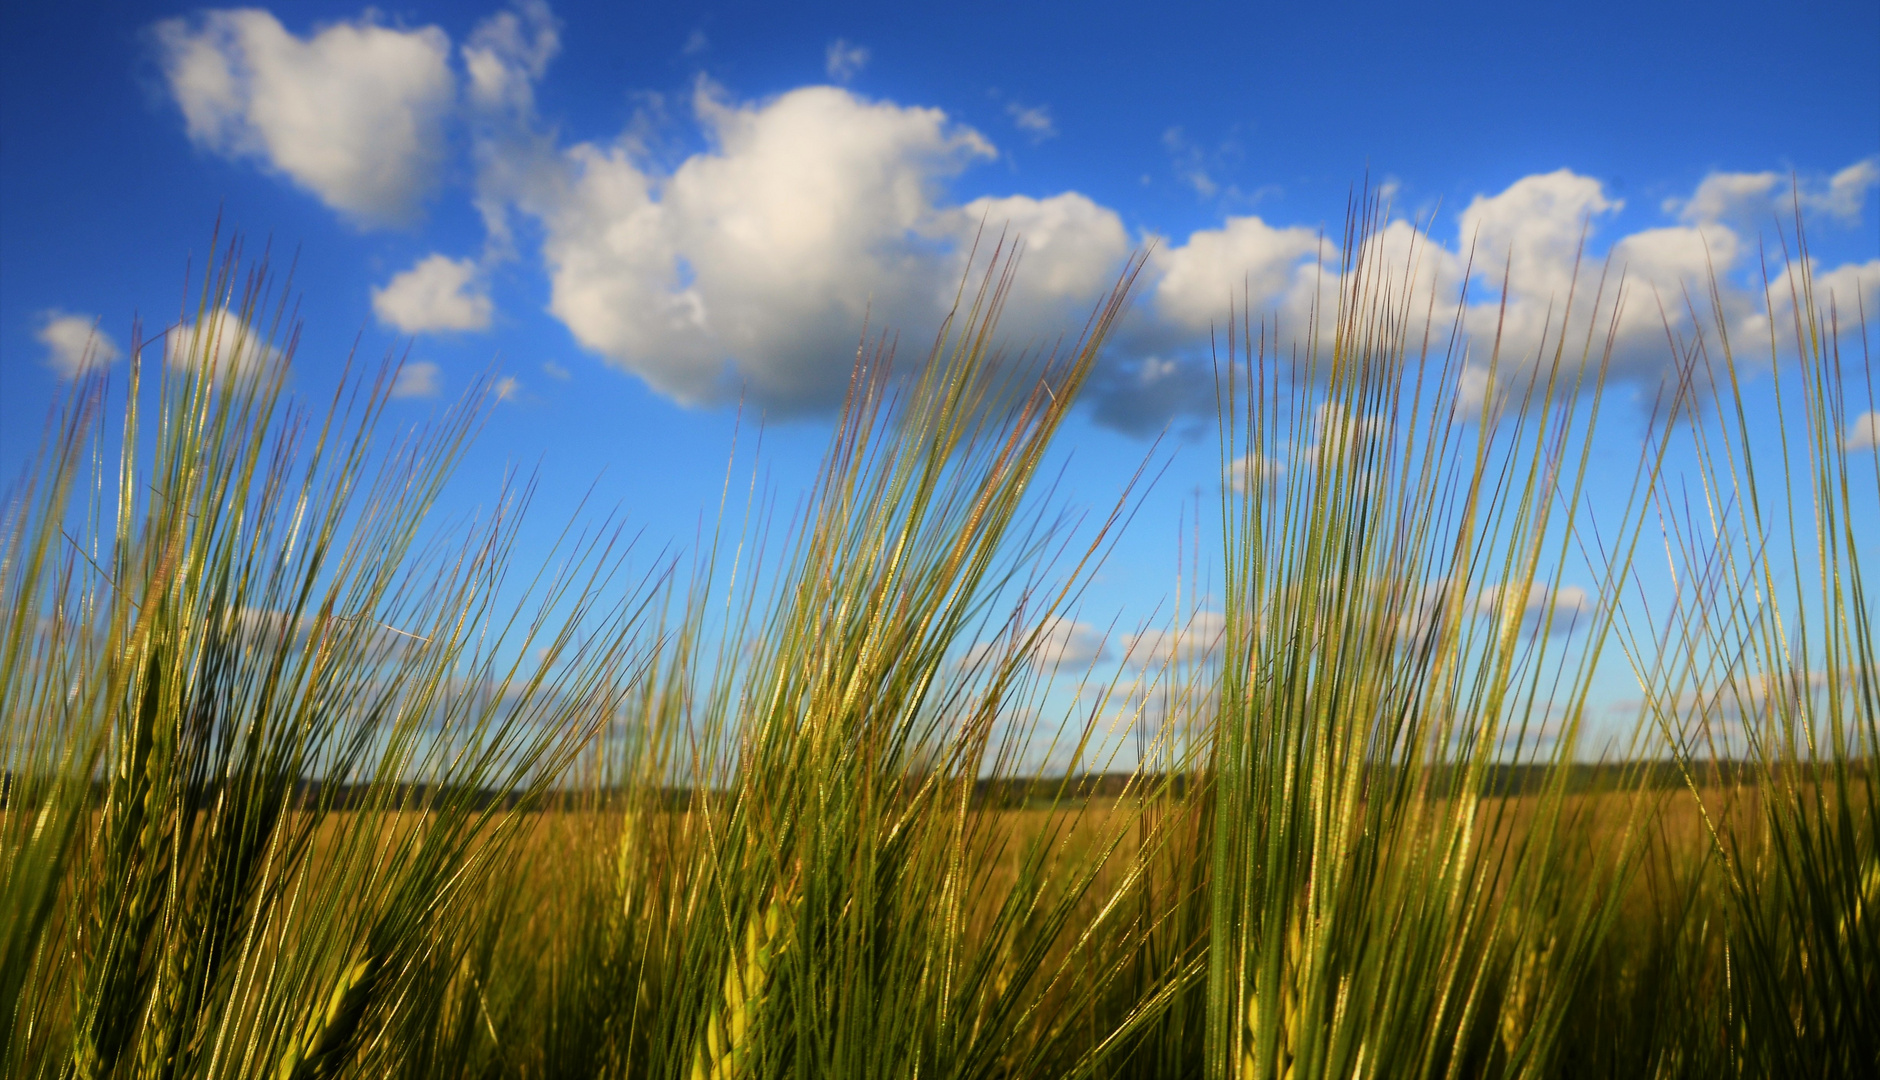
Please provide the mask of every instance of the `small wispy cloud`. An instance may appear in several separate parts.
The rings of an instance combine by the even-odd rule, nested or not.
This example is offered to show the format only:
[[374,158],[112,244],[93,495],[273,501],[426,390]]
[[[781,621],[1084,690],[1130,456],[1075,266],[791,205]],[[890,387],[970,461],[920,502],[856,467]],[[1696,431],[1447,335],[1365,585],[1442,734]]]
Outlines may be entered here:
[[501,402],[514,400],[521,394],[522,384],[519,379],[513,376],[505,376],[495,381],[492,386],[491,391],[496,401]]
[[701,55],[711,47],[706,34],[700,29],[692,30],[682,48],[682,55],[689,56]]
[[569,381],[572,377],[571,371],[565,367],[553,361],[544,361],[541,366],[541,370],[549,377],[559,381]]
[[1055,137],[1059,134],[1048,106],[1025,106],[1015,101],[1007,104],[1007,112],[1016,127],[1027,134],[1034,145],[1038,144]]
[[1162,140],[1172,159],[1172,164],[1177,177],[1204,198],[1212,198],[1220,189],[1203,165],[1203,154],[1188,142],[1181,126],[1175,126],[1165,130]]
[[846,83],[862,70],[870,59],[870,50],[865,47],[853,44],[839,37],[827,46],[825,69],[828,77],[836,83]]
[[1164,131],[1161,142],[1169,156],[1171,169],[1178,180],[1195,191],[1203,199],[1221,199],[1226,202],[1250,206],[1279,191],[1273,185],[1263,185],[1250,191],[1243,191],[1238,184],[1220,178],[1236,173],[1244,163],[1246,152],[1238,126],[1233,127],[1211,147],[1190,137],[1182,126],[1173,126]]
[[436,397],[441,391],[441,370],[439,365],[433,362],[420,361],[404,364],[399,371],[389,396],[395,399],[425,398]]

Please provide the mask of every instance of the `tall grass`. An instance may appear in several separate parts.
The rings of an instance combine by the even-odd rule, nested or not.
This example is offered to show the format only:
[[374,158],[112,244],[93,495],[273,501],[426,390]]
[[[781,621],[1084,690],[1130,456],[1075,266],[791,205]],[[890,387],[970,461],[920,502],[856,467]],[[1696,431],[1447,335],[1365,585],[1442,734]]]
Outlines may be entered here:
[[[1702,507],[1678,507],[1668,549],[1698,582],[1680,600],[1647,697],[1689,781],[1721,745],[1741,756],[1744,767],[1702,824],[1712,843],[1714,900],[1712,994],[1701,1012],[1707,1049],[1749,1073],[1821,1076],[1858,1075],[1880,1063],[1880,849],[1880,789],[1873,768],[1880,745],[1880,671],[1861,557],[1874,551],[1870,521],[1880,478],[1874,447],[1849,449],[1847,410],[1873,404],[1863,311],[1859,358],[1843,355],[1843,317],[1833,298],[1817,295],[1799,217],[1782,262],[1793,267],[1767,283],[1770,310],[1790,312],[1787,324],[1773,321],[1767,343],[1731,342],[1715,287],[1707,298],[1716,332],[1693,341],[1687,351],[1690,380],[1722,401],[1693,431]],[[1743,383],[1758,367],[1743,357],[1759,345],[1768,351],[1766,381],[1780,420],[1772,429],[1749,421]],[[1866,385],[1866,401],[1849,400],[1848,368]]]
[[[1007,355],[995,335],[1017,260],[1002,247],[918,364],[902,371],[885,343],[864,349],[805,509],[778,531],[756,505],[688,563],[635,574],[616,525],[568,528],[553,572],[511,576],[526,483],[501,491],[487,519],[450,527],[430,515],[489,399],[473,395],[421,432],[389,430],[390,367],[310,409],[285,393],[294,335],[260,265],[244,273],[231,247],[151,390],[140,350],[119,398],[100,380],[78,389],[6,509],[0,683],[6,790],[0,830],[0,1054],[19,1076],[1140,1076],[1147,1077],[1852,1075],[1879,1065],[1874,648],[1860,562],[1875,463],[1848,449],[1845,338],[1800,257],[1777,279],[1795,335],[1767,343],[1784,428],[1758,431],[1715,290],[1696,338],[1670,342],[1677,379],[1629,477],[1597,476],[1620,508],[1596,518],[1586,498],[1623,275],[1582,273],[1539,357],[1495,355],[1482,401],[1461,398],[1463,343],[1416,281],[1418,252],[1387,256],[1375,202],[1357,202],[1334,275],[1336,300],[1295,343],[1243,310],[1223,336],[1220,633],[1202,611],[1180,610],[1137,683],[1085,687],[1082,712],[1051,721],[1052,638],[1127,518],[1129,496],[1092,529],[1070,531],[1037,481],[1046,453],[1130,298],[1135,262],[1074,342],[1047,356]],[[1643,699],[1635,732],[1598,768],[1583,764],[1599,671],[1629,665]],[[1141,760],[1099,795],[1088,786],[1133,727]],[[1668,601],[1637,586],[1642,558],[1669,558],[1679,586]],[[1594,584],[1591,610],[1557,601],[1571,582]]]
[[[476,421],[474,406],[449,411],[432,431],[379,439],[391,373],[343,388],[322,413],[288,404],[278,352],[249,327],[281,320],[266,304],[264,265],[237,280],[233,251],[205,286],[190,339],[172,343],[157,395],[155,432],[143,432],[142,351],[131,363],[115,468],[103,464],[103,383],[87,385],[49,436],[47,456],[10,511],[3,586],[8,615],[0,659],[0,707],[6,750],[4,1001],[8,1071],[38,1075],[328,1075],[400,1061],[402,1028],[433,1024],[437,1004],[475,992],[458,982],[482,882],[516,836],[520,812],[562,772],[587,731],[618,707],[645,659],[635,653],[640,593],[610,588],[618,567],[610,531],[571,541],[571,573],[520,584],[541,614],[502,607],[517,492],[484,523],[425,542],[419,526]],[[518,659],[540,649],[545,659],[531,670]]]

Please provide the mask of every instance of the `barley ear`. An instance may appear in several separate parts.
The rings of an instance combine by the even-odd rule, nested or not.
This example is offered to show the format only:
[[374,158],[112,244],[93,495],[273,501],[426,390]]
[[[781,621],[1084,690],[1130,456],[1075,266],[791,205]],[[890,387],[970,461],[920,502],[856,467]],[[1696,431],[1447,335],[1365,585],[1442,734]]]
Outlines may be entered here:
[[1504,1051],[1512,1057],[1528,1034],[1536,1015],[1552,949],[1551,942],[1527,944],[1519,947],[1517,957],[1511,965],[1498,1023],[1499,1035]]
[[378,966],[374,958],[368,957],[349,966],[334,985],[324,1009],[308,1017],[302,1028],[275,1070],[275,1080],[311,1080],[336,1075],[346,1062],[376,981]]
[[773,900],[762,916],[747,920],[741,940],[728,961],[722,985],[722,1003],[709,1014],[703,1039],[695,1047],[690,1074],[692,1080],[740,1080],[750,1075],[776,958],[787,940],[785,933],[794,920],[784,901]]
[[1294,1063],[1298,1053],[1303,973],[1302,966],[1306,944],[1302,930],[1303,918],[1288,920],[1278,988],[1280,1015],[1276,1054],[1263,1054],[1258,1046],[1259,1006],[1264,992],[1270,992],[1256,979],[1245,1008],[1246,1046],[1242,1053],[1240,1075],[1247,1080],[1260,1075],[1259,1064],[1263,1056],[1272,1057],[1275,1063],[1272,1075],[1284,1080],[1291,1080],[1296,1071]]

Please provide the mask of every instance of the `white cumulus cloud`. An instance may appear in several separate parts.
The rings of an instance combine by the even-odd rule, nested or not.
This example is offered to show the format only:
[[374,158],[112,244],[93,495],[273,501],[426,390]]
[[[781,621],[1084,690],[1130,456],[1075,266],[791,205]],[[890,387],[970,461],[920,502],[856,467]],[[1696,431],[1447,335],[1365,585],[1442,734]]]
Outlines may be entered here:
[[931,230],[953,241],[952,258],[941,262],[934,288],[949,296],[967,268],[963,257],[977,237],[983,258],[988,241],[999,235],[1022,243],[1021,262],[999,333],[1008,339],[1046,344],[1046,338],[1079,330],[1093,300],[1111,287],[1132,246],[1126,229],[1117,213],[1078,193],[1069,192],[1042,199],[1020,196],[978,198],[955,210],[936,210]]
[[[377,317],[406,333],[486,329],[494,315],[483,273],[520,255],[512,218],[536,219],[552,312],[584,348],[684,404],[744,399],[774,413],[825,411],[841,400],[863,324],[903,333],[903,346],[921,350],[953,301],[976,243],[981,263],[1000,236],[1022,236],[1024,256],[1001,330],[1007,344],[1042,351],[1077,332],[1137,242],[1115,210],[1074,191],[953,200],[947,187],[970,167],[998,156],[988,139],[936,109],[868,99],[836,85],[804,87],[761,101],[741,101],[701,79],[686,109],[662,95],[645,95],[641,114],[617,138],[569,143],[536,114],[535,93],[562,45],[563,26],[543,0],[515,0],[454,45],[442,29],[389,26],[374,12],[297,35],[266,10],[215,10],[160,22],[152,30],[169,88],[197,145],[284,175],[361,225],[409,221],[438,179],[453,123],[466,134],[486,246],[475,260],[430,255],[372,292]],[[1711,272],[1731,334],[1762,341],[1776,316],[1747,272],[1757,227],[1797,200],[1806,215],[1854,224],[1880,178],[1880,156],[1827,173],[1712,172],[1687,197],[1665,201],[1661,226],[1600,237],[1624,205],[1595,179],[1561,168],[1479,194],[1445,224],[1388,219],[1366,243],[1363,279],[1345,277],[1326,227],[1240,214],[1156,247],[1140,281],[1140,301],[1101,359],[1087,390],[1099,423],[1145,433],[1215,411],[1212,331],[1239,310],[1282,352],[1328,345],[1339,304],[1390,297],[1394,325],[1441,353],[1455,327],[1463,408],[1517,405],[1556,357],[1597,359],[1613,328],[1611,377],[1654,401],[1699,332],[1686,307],[1693,296],[1707,321]],[[1820,302],[1832,294],[1845,327],[1880,303],[1880,260],[1813,269]],[[1234,135],[1208,152],[1173,127],[1163,136],[1177,170],[1205,195],[1237,192],[1212,178],[1241,159]],[[830,81],[851,80],[869,60],[868,49],[838,38],[823,57]],[[1049,108],[1008,100],[1007,118],[1034,142],[1057,133]],[[706,149],[680,153],[695,132]]]
[[372,306],[379,320],[405,333],[485,330],[490,324],[493,303],[484,291],[476,263],[469,259],[453,260],[441,254],[432,254],[393,278],[385,287],[372,289]]
[[1572,277],[1574,257],[1592,220],[1622,208],[1623,202],[1607,198],[1599,181],[1561,169],[1554,172],[1524,177],[1494,196],[1477,195],[1461,215],[1460,232],[1463,243],[1472,245],[1477,255],[1476,266],[1498,289],[1505,271],[1513,286],[1528,295],[1564,295]]
[[1774,209],[1773,195],[1783,180],[1778,173],[1765,171],[1756,173],[1736,173],[1712,172],[1705,177],[1689,199],[1672,197],[1665,200],[1663,208],[1687,222],[1711,221],[1754,215]]
[[939,182],[994,151],[978,133],[949,124],[941,111],[868,102],[834,86],[798,89],[765,104],[730,105],[708,84],[699,85],[693,110],[714,144],[666,174],[639,161],[631,145],[582,143],[566,151],[567,185],[532,207],[545,224],[544,256],[551,278],[550,308],[584,347],[637,374],[669,396],[691,403],[731,399],[742,393],[773,408],[818,408],[840,399],[864,318],[902,328],[927,321],[952,283],[950,259],[935,252],[964,221],[941,222],[934,211]]
[[1237,310],[1248,300],[1264,306],[1274,303],[1296,308],[1311,301],[1319,258],[1336,263],[1331,246],[1313,229],[1302,227],[1273,227],[1257,216],[1230,217],[1221,228],[1197,230],[1183,244],[1158,248],[1151,267],[1159,274],[1150,299],[1158,316],[1173,328],[1192,336],[1224,323],[1230,309]]
[[1859,218],[1868,191],[1880,185],[1880,157],[1870,157],[1840,170],[1832,176],[1826,190],[1812,196],[1812,206],[1842,219],[1855,220]]
[[226,308],[217,308],[199,321],[176,326],[166,333],[164,345],[165,363],[177,370],[208,370],[217,379],[251,376],[282,360],[282,353],[254,327]]
[[[1026,252],[1003,331],[1008,341],[1045,347],[1079,326],[1135,242],[1115,211],[1076,192],[947,202],[945,184],[996,152],[983,137],[934,110],[868,100],[836,87],[807,87],[762,102],[736,102],[701,82],[692,110],[710,148],[661,169],[632,137],[559,151],[555,183],[538,183],[515,203],[544,222],[553,311],[584,346],[682,402],[705,403],[741,397],[782,412],[824,409],[840,399],[863,320],[905,332],[925,331],[946,311],[976,235],[985,249],[1005,228],[1024,235]],[[1389,219],[1366,242],[1363,279],[1341,274],[1341,254],[1322,229],[1240,214],[1155,249],[1143,275],[1139,307],[1104,356],[1088,388],[1099,423],[1144,432],[1215,409],[1211,334],[1239,309],[1279,348],[1329,345],[1338,305],[1389,296],[1395,323],[1439,354],[1455,342],[1463,410],[1519,406],[1559,358],[1565,393],[1611,342],[1610,379],[1655,402],[1677,371],[1677,355],[1708,323],[1712,272],[1726,325],[1743,340],[1767,339],[1764,298],[1743,272],[1756,247],[1728,214],[1693,209],[1771,193],[1766,181],[1711,177],[1660,226],[1602,237],[1624,205],[1593,178],[1560,168],[1475,197],[1446,225]],[[1810,212],[1843,217],[1857,210],[1873,169],[1860,162],[1803,189]],[[1872,262],[1817,270],[1818,297],[1835,294],[1845,325],[1880,280]]]
[[1851,223],[1859,220],[1868,191],[1880,183],[1880,157],[1867,158],[1841,169],[1826,179],[1773,172],[1712,172],[1706,175],[1689,199],[1671,198],[1664,201],[1663,209],[1690,223],[1725,221],[1754,230],[1777,222],[1790,223],[1797,202],[1805,212],[1817,212]]
[[358,20],[330,25],[305,38],[290,33],[269,11],[242,9],[213,11],[159,22],[153,30],[169,90],[183,113],[191,141],[223,156],[259,160],[360,224],[400,223],[412,218],[433,181],[444,152],[444,123],[456,94],[448,36],[433,26],[408,31],[379,25],[371,13]]
[[45,364],[64,378],[74,379],[113,363],[122,353],[113,338],[98,329],[96,317],[56,311],[42,312],[40,328],[35,335],[36,340],[46,348]]
[[567,181],[529,204],[546,226],[544,253],[551,277],[551,308],[581,344],[684,403],[744,399],[784,412],[822,409],[840,402],[863,325],[930,334],[953,301],[976,239],[982,263],[1000,237],[1022,240],[1024,256],[1001,332],[1008,340],[1048,350],[1062,331],[1080,329],[1092,303],[1108,289],[1131,246],[1118,214],[1073,191],[1041,199],[1017,196],[948,204],[943,182],[996,152],[983,136],[934,110],[869,101],[837,87],[804,87],[763,103],[731,104],[710,84],[701,82],[692,106],[712,145],[666,172],[649,166],[627,140],[607,146],[584,142],[566,151]]
[[[1829,314],[1832,301],[1832,312],[1842,330],[1857,329],[1863,316],[1871,328],[1880,328],[1880,257],[1861,263],[1848,263],[1825,271],[1817,269],[1813,275],[1813,290],[1817,305],[1825,315]],[[1780,301],[1787,302],[1788,296],[1783,296]]]

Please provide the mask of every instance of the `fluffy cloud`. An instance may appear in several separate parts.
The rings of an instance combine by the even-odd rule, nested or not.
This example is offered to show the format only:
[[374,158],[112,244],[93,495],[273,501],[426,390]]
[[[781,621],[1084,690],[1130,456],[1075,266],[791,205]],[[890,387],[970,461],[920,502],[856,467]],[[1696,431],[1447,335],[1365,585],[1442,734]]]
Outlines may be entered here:
[[448,37],[435,26],[406,31],[378,25],[370,14],[357,21],[331,25],[304,39],[290,33],[266,10],[219,10],[157,23],[154,32],[169,90],[184,115],[190,140],[218,154],[261,161],[360,224],[386,224],[410,220],[430,186],[443,154],[443,123],[455,98],[455,81],[448,64]]
[[461,55],[468,78],[467,91],[472,106],[485,109],[500,109],[532,114],[534,84],[541,79],[560,48],[560,23],[544,0],[521,0],[514,11],[501,12],[482,21],[462,48]]
[[693,107],[714,145],[664,175],[642,165],[629,145],[580,144],[566,152],[569,177],[565,190],[533,208],[546,226],[544,253],[551,277],[550,309],[585,347],[644,378],[658,390],[688,403],[724,400],[743,394],[776,409],[820,408],[839,399],[864,319],[901,328],[929,322],[955,279],[946,230],[963,228],[964,215],[945,221],[934,211],[938,183],[993,150],[978,133],[951,125],[940,111],[870,103],[832,86],[799,89],[762,105],[728,105],[709,84],[700,84]]
[[1225,471],[1224,485],[1235,494],[1249,494],[1257,489],[1270,493],[1285,472],[1284,461],[1252,449],[1235,459]]
[[489,326],[493,305],[481,286],[477,265],[470,259],[453,260],[441,254],[433,254],[396,276],[384,288],[372,290],[372,306],[379,320],[405,333],[482,330]]
[[1210,662],[1218,656],[1225,634],[1225,614],[1216,611],[1196,610],[1182,626],[1149,629],[1125,636],[1121,644],[1128,664],[1141,668],[1153,668],[1164,664]]
[[1662,206],[1667,213],[1674,213],[1687,222],[1716,221],[1774,209],[1772,197],[1782,178],[1776,172],[1744,173],[1713,173],[1706,176],[1690,199],[1668,198]]
[[1315,292],[1320,258],[1336,266],[1335,251],[1315,230],[1302,227],[1275,228],[1255,216],[1230,218],[1222,228],[1195,231],[1182,245],[1157,248],[1151,263],[1159,278],[1151,293],[1151,302],[1160,321],[1187,335],[1200,334],[1224,322],[1230,310],[1240,310],[1248,301],[1265,306],[1275,304],[1296,314],[1301,306],[1309,307]]
[[1584,624],[1594,611],[1595,606],[1589,594],[1582,587],[1570,585],[1552,589],[1538,582],[1529,586],[1525,592],[1499,585],[1482,588],[1476,599],[1475,610],[1476,616],[1519,619],[1526,633],[1538,633],[1548,616],[1550,604],[1552,608],[1552,621],[1548,628],[1551,635],[1564,635]]
[[283,359],[283,354],[241,317],[225,308],[218,308],[201,320],[172,328],[165,336],[164,349],[165,362],[176,370],[210,370],[217,379],[254,375]]
[[1562,295],[1571,281],[1574,258],[1588,225],[1595,217],[1619,210],[1623,203],[1605,198],[1599,181],[1563,169],[1547,174],[1526,176],[1495,196],[1476,196],[1460,217],[1460,235],[1481,257],[1476,264],[1494,277],[1497,287],[1505,265],[1508,278],[1523,294]]
[[953,300],[977,238],[982,261],[1002,232],[1023,239],[1024,258],[1002,331],[1008,339],[1048,347],[1065,326],[1080,327],[1091,303],[1109,287],[1131,244],[1117,214],[1074,192],[1038,199],[1015,195],[948,206],[940,198],[944,181],[995,151],[977,131],[949,123],[941,111],[871,102],[836,87],[806,87],[759,105],[728,104],[710,84],[701,84],[692,106],[714,145],[663,174],[639,162],[630,145],[581,144],[566,152],[570,181],[536,209],[548,231],[544,251],[553,283],[550,307],[582,344],[680,400],[695,403],[743,397],[784,413],[825,408],[841,400],[863,324],[930,333]]
[[983,256],[988,241],[996,234],[1021,244],[1020,266],[999,330],[1003,338],[1046,345],[1060,334],[1079,330],[1092,302],[1112,286],[1131,249],[1130,239],[1117,213],[1080,194],[1071,192],[1040,199],[1023,196],[977,199],[956,210],[937,211],[929,230],[952,242],[952,257],[941,261],[930,287],[937,297],[949,298],[968,269],[965,258],[976,240]]
[[1868,158],[1837,172],[1830,180],[1827,190],[1812,197],[1810,206],[1845,220],[1858,220],[1868,191],[1880,185],[1880,158]]
[[1109,652],[1105,633],[1095,627],[1066,618],[1056,618],[1044,629],[1032,651],[1031,658],[1034,663],[1046,667],[1084,667],[1108,658]]
[[[1475,299],[1459,312],[1470,360],[1462,373],[1462,405],[1465,416],[1491,397],[1498,406],[1532,391],[1534,377],[1551,365],[1557,352],[1572,361],[1582,354],[1574,346],[1611,320],[1615,303],[1612,292],[1597,293],[1599,259],[1588,252],[1599,220],[1622,209],[1622,202],[1605,197],[1599,181],[1563,170],[1523,178],[1495,196],[1477,196],[1459,217],[1457,248],[1447,252],[1432,240],[1439,263],[1467,260]],[[1655,333],[1651,340],[1661,344],[1665,337],[1650,299],[1624,308],[1638,326],[1629,329]],[[1635,253],[1654,266],[1669,267],[1677,243],[1646,241]],[[1447,322],[1462,294],[1434,285],[1437,325]],[[1620,265],[1635,292],[1644,284],[1626,265],[1629,255],[1614,251],[1614,262]]]
[[[1026,662],[1043,669],[1088,667],[1110,657],[1106,634],[1093,626],[1065,617],[1054,617],[1037,631],[1037,636],[1025,658]],[[964,667],[975,668],[1003,657],[1008,646],[1007,642],[987,642],[970,648],[963,661]]]
[[1854,419],[1846,428],[1842,445],[1849,450],[1873,449],[1880,446],[1880,412],[1869,410]]
[[1880,184],[1880,158],[1866,158],[1835,173],[1823,183],[1817,177],[1812,180],[1773,172],[1712,172],[1705,177],[1689,199],[1670,198],[1664,201],[1663,209],[1689,223],[1726,221],[1751,230],[1764,227],[1774,221],[1789,222],[1798,201],[1803,210],[1825,214],[1849,223],[1858,222],[1868,191]]
[[[464,91],[458,96],[451,41],[438,28],[392,29],[369,14],[297,37],[262,10],[214,11],[154,28],[169,85],[197,144],[274,169],[361,223],[402,220],[414,213],[437,173],[449,123],[468,133],[487,246],[476,260],[430,256],[372,293],[379,319],[406,332],[482,329],[492,316],[478,270],[520,256],[513,218],[538,221],[551,310],[583,347],[684,404],[745,400],[774,413],[821,412],[840,402],[863,325],[900,332],[917,352],[947,312],[976,249],[982,262],[999,236],[1021,235],[1026,253],[1000,330],[1012,347],[1044,351],[1080,328],[1136,242],[1115,211],[1075,192],[952,201],[946,189],[965,169],[998,156],[990,141],[938,110],[869,100],[838,86],[804,87],[764,101],[739,101],[701,80],[678,124],[661,96],[618,138],[569,144],[536,115],[535,92],[561,45],[561,25],[543,0],[519,0],[481,22],[456,50]],[[1392,327],[1440,351],[1454,344],[1464,409],[1517,405],[1556,357],[1598,359],[1612,329],[1612,377],[1654,401],[1697,332],[1687,305],[1707,307],[1713,270],[1726,324],[1746,340],[1766,340],[1770,317],[1760,289],[1741,282],[1752,228],[1797,197],[1806,213],[1854,223],[1880,176],[1880,157],[1798,183],[1774,173],[1711,173],[1688,197],[1664,203],[1665,224],[1609,239],[1596,235],[1623,207],[1597,180],[1564,169],[1520,178],[1499,192],[1478,194],[1446,227],[1389,219],[1367,240],[1360,279],[1341,273],[1341,254],[1320,228],[1239,215],[1155,248],[1141,280],[1141,300],[1100,361],[1086,392],[1098,423],[1144,433],[1215,411],[1211,331],[1238,309],[1282,352],[1329,345],[1339,305],[1390,298]],[[1880,311],[1880,262],[1816,269],[1819,300],[1832,293],[1848,325],[1860,303]],[[1216,190],[1202,165],[1231,164],[1233,145],[1207,155],[1172,128],[1164,139],[1200,191]],[[838,39],[824,58],[832,81],[851,79],[868,60],[867,50]],[[1012,123],[1035,140],[1055,133],[1048,109],[1007,102]],[[695,131],[706,148],[677,151]]]
[[121,355],[120,348],[112,339],[97,328],[97,318],[57,311],[49,311],[42,314],[40,328],[34,337],[46,348],[45,364],[64,378],[75,379],[112,363]]
[[[1825,271],[1816,269],[1812,276],[1816,304],[1826,316],[1831,310],[1842,330],[1856,328],[1864,316],[1870,328],[1880,327],[1880,257],[1858,264],[1850,263]],[[1789,302],[1788,296],[1778,298],[1778,311]]]
[[[1329,348],[1338,305],[1388,296],[1413,343],[1428,330],[1432,349],[1444,350],[1452,327],[1459,328],[1461,413],[1520,403],[1559,356],[1571,381],[1583,356],[1597,364],[1611,330],[1611,379],[1657,397],[1675,372],[1667,337],[1694,340],[1689,298],[1698,300],[1701,319],[1711,318],[1707,283],[1713,270],[1721,281],[1716,298],[1731,332],[1746,336],[1761,326],[1761,296],[1731,281],[1750,247],[1731,225],[1694,214],[1683,224],[1634,232],[1598,249],[1597,227],[1623,207],[1594,179],[1559,170],[1522,178],[1499,193],[1479,195],[1458,215],[1452,243],[1403,220],[1390,220],[1369,238],[1360,259],[1362,280],[1340,274],[1339,252],[1304,228],[1278,228],[1256,217],[1237,217],[1160,251],[1151,266],[1159,275],[1151,294],[1155,319],[1132,343],[1151,358],[1131,373],[1141,392],[1126,397],[1120,371],[1098,381],[1115,400],[1098,402],[1098,417],[1125,428],[1144,429],[1166,409],[1212,410],[1212,393],[1183,398],[1156,381],[1167,373],[1180,385],[1209,387],[1209,364],[1196,362],[1197,345],[1235,309],[1247,310],[1283,352],[1295,344]],[[1818,296],[1864,296],[1871,289],[1864,268],[1851,266],[1818,273]],[[1864,173],[1845,169],[1824,192],[1849,191]],[[1724,185],[1712,182],[1711,203]]]
[[438,364],[431,362],[409,362],[401,367],[390,393],[390,398],[399,399],[436,397],[441,391],[441,370]]

